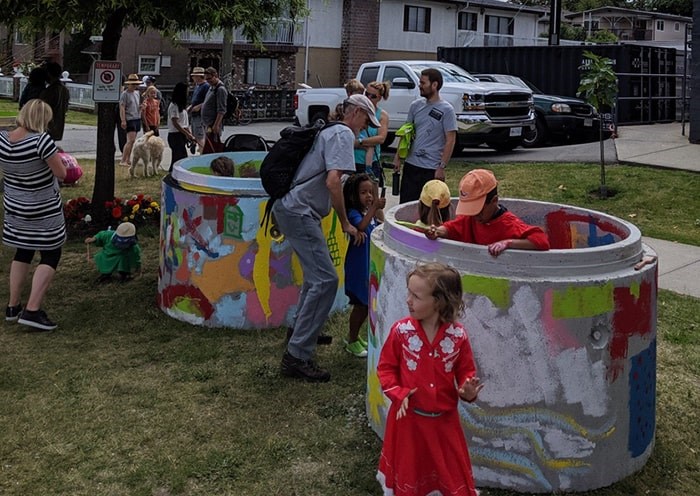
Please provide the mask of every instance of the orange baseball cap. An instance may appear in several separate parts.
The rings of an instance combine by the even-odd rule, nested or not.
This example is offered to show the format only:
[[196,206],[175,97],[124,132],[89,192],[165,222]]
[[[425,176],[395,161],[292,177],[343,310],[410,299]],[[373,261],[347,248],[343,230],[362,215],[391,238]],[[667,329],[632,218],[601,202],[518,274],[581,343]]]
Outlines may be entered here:
[[459,200],[456,209],[456,215],[464,215],[471,216],[476,215],[483,209],[487,194],[497,187],[498,183],[494,175],[491,171],[483,169],[475,169],[470,171],[461,179],[459,187]]

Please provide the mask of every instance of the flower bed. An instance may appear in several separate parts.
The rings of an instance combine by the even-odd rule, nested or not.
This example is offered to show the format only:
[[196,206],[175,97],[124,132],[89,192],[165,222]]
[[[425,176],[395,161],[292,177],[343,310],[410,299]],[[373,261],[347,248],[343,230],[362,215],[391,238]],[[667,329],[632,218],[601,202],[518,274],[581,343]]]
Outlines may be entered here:
[[[101,211],[95,210],[90,199],[85,197],[79,197],[67,201],[64,206],[64,214],[69,234],[81,234],[98,231],[110,227],[114,229],[121,222],[133,222],[137,227],[146,226],[157,226],[160,218],[160,205],[149,196],[139,194],[127,199],[116,197],[111,201],[106,201]],[[99,225],[97,219],[105,218],[105,225]]]

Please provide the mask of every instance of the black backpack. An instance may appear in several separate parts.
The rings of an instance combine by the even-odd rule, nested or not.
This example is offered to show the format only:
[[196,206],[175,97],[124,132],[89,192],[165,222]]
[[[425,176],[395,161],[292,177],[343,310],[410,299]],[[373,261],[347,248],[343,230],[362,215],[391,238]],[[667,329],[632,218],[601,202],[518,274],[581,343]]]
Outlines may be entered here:
[[227,91],[226,113],[224,115],[224,119],[227,120],[231,119],[234,115],[239,105],[239,101],[237,97],[229,91]]
[[[263,160],[260,167],[260,178],[264,189],[270,197],[261,224],[266,229],[274,202],[284,196],[290,191],[294,177],[303,159],[311,149],[318,134],[326,128],[339,124],[343,122],[333,122],[327,123],[319,119],[315,124],[306,127],[290,126],[283,129],[280,133],[281,138],[273,145]],[[301,184],[313,178],[315,174],[297,183]]]

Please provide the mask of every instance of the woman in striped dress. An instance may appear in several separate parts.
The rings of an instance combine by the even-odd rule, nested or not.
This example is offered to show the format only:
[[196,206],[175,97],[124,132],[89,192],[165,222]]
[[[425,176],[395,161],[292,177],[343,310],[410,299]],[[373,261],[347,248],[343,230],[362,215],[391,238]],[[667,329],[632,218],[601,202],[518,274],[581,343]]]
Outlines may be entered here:
[[[66,170],[57,152],[57,148],[46,130],[52,118],[52,109],[41,100],[33,99],[23,106],[17,118],[17,128],[9,132],[5,131],[0,132],[0,167],[4,174],[4,217],[2,237],[3,244],[17,250],[10,268],[10,297],[6,311],[6,321],[16,321],[39,330],[52,330],[57,327],[41,308],[44,296],[54,276],[61,254],[61,248],[65,241],[66,231],[58,180],[65,178]],[[40,252],[40,261],[33,274],[30,295],[23,311],[20,299],[36,251]]]

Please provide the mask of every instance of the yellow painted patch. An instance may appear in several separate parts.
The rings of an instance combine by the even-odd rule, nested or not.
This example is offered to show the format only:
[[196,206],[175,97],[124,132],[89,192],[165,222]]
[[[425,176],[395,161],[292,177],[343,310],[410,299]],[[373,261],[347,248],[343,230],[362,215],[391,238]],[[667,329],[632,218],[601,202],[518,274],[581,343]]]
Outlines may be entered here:
[[385,401],[375,367],[368,373],[368,399],[371,417],[375,425],[381,425],[381,420],[380,408],[385,406]]
[[[272,313],[269,300],[271,291],[270,284],[269,266],[271,246],[271,238],[267,236],[264,229],[258,228],[256,236],[256,240],[258,247],[258,251],[255,258],[253,273],[254,284],[262,310],[268,320]],[[260,202],[259,207],[259,218],[263,219],[265,208],[268,202]]]
[[510,303],[510,282],[508,279],[470,275],[462,275],[461,279],[463,291],[467,293],[482,295],[487,297],[492,301],[494,305],[500,308],[507,308]]
[[604,314],[610,312],[614,309],[614,297],[613,293],[614,289],[612,282],[598,286],[571,286],[563,290],[555,290],[552,294],[552,316],[559,319],[589,317]]

